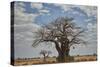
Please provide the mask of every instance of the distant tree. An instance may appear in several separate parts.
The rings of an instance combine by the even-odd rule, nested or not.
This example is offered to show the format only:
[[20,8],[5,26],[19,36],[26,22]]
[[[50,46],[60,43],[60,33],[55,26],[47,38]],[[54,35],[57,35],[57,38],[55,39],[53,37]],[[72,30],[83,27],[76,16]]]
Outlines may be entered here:
[[50,56],[48,55],[52,53],[51,51],[43,50],[41,50],[40,54],[43,55],[44,59],[44,62],[46,62],[46,57]]
[[24,59],[27,60],[27,58]]
[[17,60],[21,60],[21,58],[17,58]]
[[[33,47],[37,46],[39,43],[44,42],[44,43],[51,42],[55,44],[55,47],[58,53],[58,57],[57,58],[58,62],[66,62],[66,56],[71,56],[69,55],[70,47],[77,44],[83,44],[81,43],[86,44],[86,42],[80,37],[84,36],[81,34],[85,31],[80,27],[79,27],[74,23],[72,22],[73,18],[60,17],[58,18],[52,22],[48,24],[43,26],[41,29],[36,32],[36,39],[34,40]],[[45,57],[45,53],[48,53],[46,51],[42,51],[42,53]],[[75,49],[75,48],[76,47],[72,48]]]
[[51,54],[53,53],[51,51],[47,51],[47,56],[45,57],[49,57],[50,53]]
[[76,55],[79,56],[81,55]]
[[97,56],[96,52],[95,54],[94,52],[93,56]]

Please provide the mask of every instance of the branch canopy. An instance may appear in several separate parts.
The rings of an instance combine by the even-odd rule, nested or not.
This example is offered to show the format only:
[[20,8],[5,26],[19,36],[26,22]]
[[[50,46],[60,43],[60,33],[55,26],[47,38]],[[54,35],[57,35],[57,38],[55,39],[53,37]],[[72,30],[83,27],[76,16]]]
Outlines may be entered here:
[[76,24],[71,21],[75,20],[72,18],[60,17],[50,23],[46,25],[42,26],[42,28],[36,32],[37,35],[35,40],[34,41],[33,46],[35,46],[42,42],[51,42],[55,43],[55,47],[56,46],[58,50],[61,49],[62,45],[63,46],[69,49],[72,45],[77,44],[84,43],[85,45],[85,41],[82,39],[80,38],[84,35],[81,34],[85,31],[81,29],[83,28],[77,26]]

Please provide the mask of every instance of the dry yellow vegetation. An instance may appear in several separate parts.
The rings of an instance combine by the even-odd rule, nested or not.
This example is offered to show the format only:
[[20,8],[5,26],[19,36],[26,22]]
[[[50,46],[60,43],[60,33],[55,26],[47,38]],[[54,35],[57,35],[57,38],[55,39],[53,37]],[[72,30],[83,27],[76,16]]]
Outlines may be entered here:
[[[26,65],[39,64],[46,64],[57,63],[56,58],[57,57],[48,57],[47,59],[46,57],[46,62],[43,61],[43,58],[37,58],[25,60],[20,59],[19,61],[17,58],[17,61],[16,59],[14,65]],[[96,61],[97,60],[97,56],[74,56],[74,61],[71,62],[75,62],[88,61]]]

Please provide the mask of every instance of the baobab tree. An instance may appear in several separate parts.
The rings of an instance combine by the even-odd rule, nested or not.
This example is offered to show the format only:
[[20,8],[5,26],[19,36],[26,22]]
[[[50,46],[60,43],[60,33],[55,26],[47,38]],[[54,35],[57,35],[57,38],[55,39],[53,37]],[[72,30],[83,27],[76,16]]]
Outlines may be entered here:
[[46,57],[49,57],[49,54],[53,53],[50,51],[45,50],[41,50],[40,54],[43,55],[44,59],[44,62],[46,62]]
[[69,53],[71,47],[77,44],[86,44],[86,43],[82,37],[84,35],[82,33],[85,31],[80,27],[78,27],[75,23],[71,22],[73,21],[73,18],[61,17],[60,17],[56,19],[50,23],[46,24],[47,25],[41,26],[43,27],[36,32],[36,39],[34,40],[33,47],[37,45],[42,42],[47,43],[49,42],[54,43],[55,47],[56,51],[57,49],[58,54],[57,61],[60,62],[66,62],[66,57],[69,56],[70,56]]

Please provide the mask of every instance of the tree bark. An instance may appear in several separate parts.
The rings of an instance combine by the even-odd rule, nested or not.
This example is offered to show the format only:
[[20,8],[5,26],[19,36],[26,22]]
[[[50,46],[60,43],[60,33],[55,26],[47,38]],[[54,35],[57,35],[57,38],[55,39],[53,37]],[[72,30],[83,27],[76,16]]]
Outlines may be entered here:
[[69,50],[65,52],[58,52],[58,54],[57,61],[60,62],[64,62],[71,61],[65,57],[70,57],[69,52]]
[[69,51],[71,51],[67,48],[66,48],[65,44],[62,43],[61,46],[62,47],[60,47],[58,42],[54,40],[43,40],[46,41],[50,41],[55,43],[55,46],[58,53],[57,61],[60,62],[66,62],[67,59],[65,58],[69,56]]
[[66,56],[70,56],[69,53],[70,50],[68,50],[70,49],[66,50]]
[[[70,57],[69,52],[70,50],[64,46],[61,46],[61,50],[60,51],[56,50],[58,51],[58,56],[57,61],[60,62],[64,62],[71,61],[69,59]],[[69,57],[69,58],[68,59],[68,57]]]

